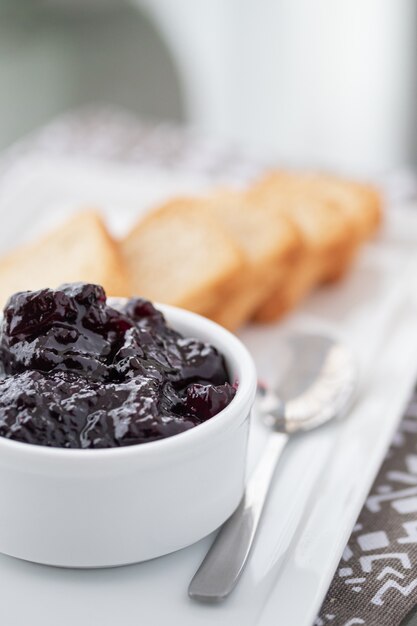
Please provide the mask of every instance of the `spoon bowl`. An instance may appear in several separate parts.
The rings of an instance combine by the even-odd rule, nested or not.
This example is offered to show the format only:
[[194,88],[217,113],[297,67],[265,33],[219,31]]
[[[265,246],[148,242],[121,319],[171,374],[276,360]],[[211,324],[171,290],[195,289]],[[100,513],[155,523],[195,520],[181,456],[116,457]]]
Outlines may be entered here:
[[325,335],[305,333],[288,336],[291,357],[289,365],[276,390],[259,382],[254,410],[269,428],[289,434],[313,429],[335,418],[343,416],[352,404],[357,381],[357,367],[351,351],[340,341]]

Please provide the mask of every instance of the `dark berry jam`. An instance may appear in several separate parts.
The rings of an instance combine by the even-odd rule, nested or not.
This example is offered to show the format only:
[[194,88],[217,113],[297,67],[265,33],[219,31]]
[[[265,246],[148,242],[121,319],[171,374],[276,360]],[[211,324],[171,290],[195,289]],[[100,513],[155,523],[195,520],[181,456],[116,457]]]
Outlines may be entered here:
[[77,283],[64,285],[60,288],[18,293],[11,297],[4,310],[0,346],[0,357],[4,370],[0,383],[0,436],[32,444],[68,448],[103,448],[125,446],[161,439],[187,430],[209,419],[227,406],[235,395],[235,388],[230,384],[223,356],[211,345],[192,338],[186,338],[168,326],[163,315],[148,301],[136,297],[117,309],[107,305],[105,291],[98,285]]

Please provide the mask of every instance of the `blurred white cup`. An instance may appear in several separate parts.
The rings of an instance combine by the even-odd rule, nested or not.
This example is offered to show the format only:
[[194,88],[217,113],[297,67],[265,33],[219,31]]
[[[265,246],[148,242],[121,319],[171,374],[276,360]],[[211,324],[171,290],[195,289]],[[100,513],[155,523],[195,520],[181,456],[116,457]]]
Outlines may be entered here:
[[372,174],[401,167],[409,162],[415,150],[416,73],[417,55],[417,2],[411,0],[261,0],[134,0],[152,16],[171,50],[180,73],[189,120],[204,131],[259,148],[288,164],[322,166],[366,174]]

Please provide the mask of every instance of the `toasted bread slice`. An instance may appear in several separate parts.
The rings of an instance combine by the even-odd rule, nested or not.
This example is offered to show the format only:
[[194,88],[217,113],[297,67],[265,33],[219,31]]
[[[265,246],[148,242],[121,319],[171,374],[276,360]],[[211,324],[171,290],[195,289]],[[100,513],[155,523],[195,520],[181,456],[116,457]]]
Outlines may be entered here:
[[308,193],[291,178],[280,172],[276,172],[269,175],[254,185],[248,192],[252,202],[262,205],[267,204],[279,214],[284,214],[296,224],[305,242],[305,255],[294,267],[285,284],[280,285],[278,289],[268,297],[254,316],[259,321],[270,321],[276,319],[292,308],[319,283],[341,276],[347,269],[358,246],[358,238],[353,218],[316,195]]
[[314,198],[328,203],[335,211],[340,212],[349,219],[353,227],[355,236],[359,243],[373,236],[380,225],[382,220],[382,197],[376,188],[368,184],[345,179],[335,175],[316,172],[292,172],[276,171],[266,176],[263,180],[263,184],[268,184],[300,196]]
[[219,225],[204,207],[200,199],[180,197],[169,202],[151,212],[137,224],[121,243],[122,252],[134,287],[135,293],[153,300],[183,307],[202,314],[215,309],[228,292],[245,264],[244,254],[234,241]]
[[376,188],[369,184],[363,183],[342,178],[338,176],[322,173],[306,173],[291,176],[297,180],[296,184],[302,185],[306,192],[324,199],[352,217],[358,238],[363,241],[373,236],[381,224],[382,218],[382,197]]
[[254,205],[249,200],[246,194],[238,191],[222,190],[212,195],[207,201],[207,205],[212,213],[238,244],[246,256],[247,266],[244,272],[241,272],[236,283],[217,311],[209,312],[209,316],[219,323],[233,330],[250,319],[259,306],[273,289],[280,283],[301,252],[303,244],[297,229],[284,215],[279,215],[268,206]]
[[39,289],[47,287],[56,287],[63,283],[79,281],[92,282],[103,286],[109,296],[127,296],[130,292],[129,279],[116,243],[111,238],[99,214],[90,209],[76,214],[67,221],[49,233],[33,242],[22,246],[0,259],[0,302],[3,307],[10,295],[18,291]]
[[297,260],[289,270],[285,278],[269,296],[265,300],[255,313],[253,317],[254,321],[260,323],[267,323],[277,321],[293,310],[304,298],[310,294],[313,289],[317,284],[321,271],[320,265],[310,252],[306,252],[304,256]]

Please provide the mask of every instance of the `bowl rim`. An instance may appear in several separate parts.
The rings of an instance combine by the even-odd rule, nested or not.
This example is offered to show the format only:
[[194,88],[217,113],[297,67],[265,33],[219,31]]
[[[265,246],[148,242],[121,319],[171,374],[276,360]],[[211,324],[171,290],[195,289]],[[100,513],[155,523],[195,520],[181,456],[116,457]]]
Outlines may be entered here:
[[[230,358],[223,352],[226,345],[226,352],[233,353],[239,383],[234,398],[222,411],[206,421],[190,429],[162,439],[126,446],[91,449],[51,447],[17,441],[0,436],[0,451],[47,459],[63,459],[76,462],[89,459],[104,460],[127,458],[135,456],[142,457],[150,455],[189,448],[226,429],[232,420],[252,407],[255,395],[257,380],[255,365],[249,352],[242,342],[231,332],[211,320],[193,312],[171,305],[154,303],[154,306],[166,316],[168,323],[174,327],[179,326],[189,327],[189,330],[181,330],[192,338],[194,329],[198,330],[197,336],[202,334],[225,355],[226,365],[230,368]],[[128,298],[108,298],[109,304],[115,306],[120,302],[126,301]]]

